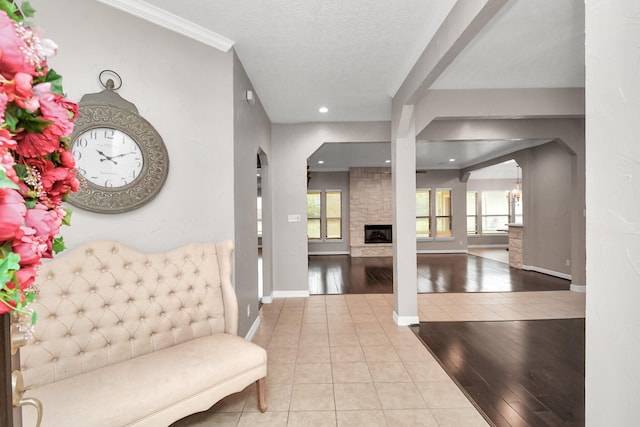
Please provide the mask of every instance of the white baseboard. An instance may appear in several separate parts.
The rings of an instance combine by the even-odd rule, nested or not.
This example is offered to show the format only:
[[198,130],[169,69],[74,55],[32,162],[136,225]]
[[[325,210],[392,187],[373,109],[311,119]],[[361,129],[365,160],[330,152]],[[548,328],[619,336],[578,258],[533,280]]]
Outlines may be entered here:
[[418,255],[419,254],[466,254],[467,250],[466,249],[462,250],[439,250],[435,249],[437,250],[417,250]]
[[554,271],[538,267],[532,266],[524,265],[521,267],[525,270],[527,270],[542,273],[556,277],[562,278],[565,279],[570,280],[572,279],[572,275],[564,273]]
[[273,300],[273,297],[271,296],[263,296],[260,301],[264,304],[271,304]]
[[307,254],[311,256],[316,255],[350,255],[350,252],[348,251],[323,251],[317,252],[313,251],[315,252],[310,252]]
[[399,326],[408,326],[414,324],[418,324],[419,322],[419,317],[417,316],[398,316],[396,312],[394,310],[393,315],[393,319],[395,323]]
[[587,288],[586,285],[571,284],[570,286],[570,290],[574,292],[581,293],[585,293],[587,292]]
[[258,316],[257,317],[253,324],[247,333],[245,337],[248,341],[251,341],[255,335],[261,323],[261,318],[262,317]]
[[304,291],[273,291],[271,296],[275,299],[276,298],[306,298],[310,296],[310,294],[308,290]]
[[508,244],[489,244],[473,245],[469,244],[467,247],[472,249],[475,248],[479,249],[483,248],[490,249],[506,249],[509,247]]

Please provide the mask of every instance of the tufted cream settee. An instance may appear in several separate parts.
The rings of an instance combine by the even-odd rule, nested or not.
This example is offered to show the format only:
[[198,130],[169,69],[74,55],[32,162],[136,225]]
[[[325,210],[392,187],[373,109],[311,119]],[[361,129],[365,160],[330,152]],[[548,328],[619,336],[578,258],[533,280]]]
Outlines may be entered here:
[[[42,425],[55,427],[126,426],[165,426],[190,414],[208,409],[219,400],[256,382],[259,408],[264,411],[264,380],[267,368],[267,357],[264,349],[236,335],[238,314],[236,297],[230,281],[232,243],[210,244],[191,244],[166,253],[148,255],[114,242],[98,241],[74,249],[43,266],[38,278],[40,293],[33,307],[38,314],[35,333],[37,340],[21,349],[21,365],[28,397],[39,399],[43,406]],[[23,410],[23,427],[36,426],[36,409],[26,406]]]

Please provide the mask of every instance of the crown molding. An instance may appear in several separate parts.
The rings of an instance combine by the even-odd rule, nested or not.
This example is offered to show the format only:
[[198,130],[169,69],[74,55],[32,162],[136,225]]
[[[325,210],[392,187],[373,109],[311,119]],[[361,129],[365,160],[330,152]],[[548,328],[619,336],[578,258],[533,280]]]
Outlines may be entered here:
[[97,0],[100,2],[129,14],[143,19],[170,30],[215,48],[223,52],[227,52],[236,42],[220,35],[194,23],[141,0]]

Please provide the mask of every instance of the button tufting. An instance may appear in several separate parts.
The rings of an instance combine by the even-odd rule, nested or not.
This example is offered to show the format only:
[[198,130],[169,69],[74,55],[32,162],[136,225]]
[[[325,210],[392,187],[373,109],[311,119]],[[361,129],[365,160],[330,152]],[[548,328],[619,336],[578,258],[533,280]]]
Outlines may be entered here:
[[134,339],[133,335],[132,337],[131,335],[129,338],[129,341],[133,341]]
[[86,250],[85,254],[88,255],[88,256],[93,254],[93,251],[91,249],[87,249],[89,250]]
[[123,324],[122,320],[121,320],[117,322],[118,325],[122,325]]
[[96,291],[96,289],[92,287],[91,289],[90,287],[90,293],[95,293]]

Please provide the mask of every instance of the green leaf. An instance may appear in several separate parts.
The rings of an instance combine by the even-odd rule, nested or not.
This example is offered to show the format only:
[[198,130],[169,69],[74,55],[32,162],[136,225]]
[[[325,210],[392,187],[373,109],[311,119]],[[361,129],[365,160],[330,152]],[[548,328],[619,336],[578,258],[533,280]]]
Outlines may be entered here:
[[20,8],[22,13],[24,17],[26,17],[30,18],[35,16],[36,11],[31,5],[28,1],[26,1],[22,3]]
[[53,239],[52,250],[53,248],[54,253],[58,253],[66,249],[64,242],[63,237],[60,236]]
[[37,200],[34,195],[34,198],[30,199],[25,199],[25,204],[28,209],[34,209],[37,204]]
[[21,110],[16,104],[11,103],[7,105],[5,112],[5,123],[8,125],[8,129],[12,131],[16,131],[19,120],[19,115]]
[[43,130],[53,123],[52,121],[48,121],[36,116],[32,114],[23,114],[20,118],[19,126],[24,128],[26,132],[33,133],[42,133]]
[[51,92],[57,94],[64,95],[63,91],[62,82],[62,76],[58,74],[55,70],[49,69],[48,73],[47,73],[45,81],[51,83]]
[[65,207],[63,208],[65,211],[65,215],[62,221],[62,224],[69,226],[71,225],[71,218],[73,211],[69,208]]
[[7,0],[0,0],[0,10],[4,10],[11,19],[18,22],[22,21],[22,17],[17,6],[12,2]]
[[7,188],[18,189],[19,187],[12,181],[6,176],[6,173],[4,169],[0,167],[0,188]]
[[34,326],[37,320],[38,316],[36,311],[32,311],[31,324]]
[[27,174],[27,169],[26,165],[22,164],[14,164],[14,169],[17,175],[20,179],[22,181],[26,180]]

